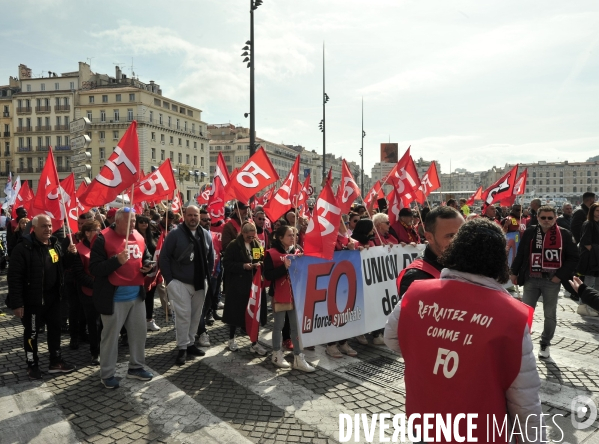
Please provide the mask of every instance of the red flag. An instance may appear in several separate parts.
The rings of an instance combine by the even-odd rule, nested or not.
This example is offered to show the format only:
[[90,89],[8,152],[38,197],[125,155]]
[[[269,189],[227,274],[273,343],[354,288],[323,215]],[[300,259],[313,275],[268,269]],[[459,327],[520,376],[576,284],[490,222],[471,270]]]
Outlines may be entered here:
[[21,207],[25,208],[26,211],[30,214],[31,212],[30,207],[34,198],[34,194],[30,188],[27,180],[24,180],[18,193],[16,197],[15,202],[12,207],[12,212],[11,214],[13,219],[17,218],[16,210]]
[[243,202],[248,202],[255,193],[264,189],[279,179],[279,177],[276,171],[264,149],[260,147],[253,156],[252,155],[231,180],[235,195],[237,199]]
[[209,203],[208,202],[210,195],[211,189],[211,185],[207,184],[202,188],[201,192],[196,196],[197,203],[200,205],[204,205]]
[[329,184],[332,188],[333,184],[332,169],[332,166],[331,166],[328,172],[326,179],[326,183]]
[[332,259],[337,238],[341,216],[341,210],[338,206],[331,186],[326,183],[318,198],[304,238],[304,253],[307,255],[320,257],[330,260]]
[[480,186],[474,194],[467,200],[466,204],[469,205],[474,205],[476,199],[477,200],[482,200],[482,186]]
[[341,182],[337,189],[337,201],[343,214],[347,214],[353,202],[361,195],[360,190],[352,175],[347,162],[343,158],[342,165],[342,171]]
[[298,196],[301,190],[301,185],[299,178],[300,156],[298,155],[285,180],[275,193],[273,198],[268,201],[264,206],[264,210],[266,214],[271,220],[275,220],[281,217],[288,211],[297,205]]
[[[148,291],[159,282],[161,281],[161,273],[158,265],[156,265],[149,273],[144,276],[144,285],[147,291]],[[154,261],[158,264],[161,248],[162,248],[166,233],[166,231],[162,231],[158,239],[152,261]]]
[[170,209],[173,213],[180,213],[183,205],[183,202],[182,193],[176,190],[175,189]]
[[419,187],[415,192],[416,197],[416,201],[423,205],[426,200],[426,197],[430,195],[431,192],[437,190],[441,186],[435,162],[431,162],[429,168],[425,174],[421,179],[421,183]]
[[483,207],[483,212],[486,207],[507,197],[509,197],[513,194],[514,186],[517,177],[518,165],[516,164],[512,169],[499,179],[482,193]]
[[370,206],[374,199],[374,203],[376,204],[376,201],[380,198],[385,197],[383,193],[383,192],[380,181],[377,181],[369,191],[368,193],[363,199],[366,206]]
[[516,196],[525,194],[526,187],[527,173],[527,168],[517,177],[513,190],[512,195],[508,197],[501,200],[500,203],[503,206],[512,206],[516,200]]
[[89,207],[100,206],[115,200],[117,196],[137,182],[140,177],[140,160],[138,137],[136,130],[137,126],[137,122],[133,121],[106,162],[80,199],[83,204]]
[[297,205],[300,210],[300,216],[304,217],[306,214],[307,201],[310,195],[311,183],[311,177],[310,172],[304,181],[298,200]]
[[209,212],[213,224],[224,219],[224,215],[225,213],[224,208],[226,189],[230,182],[230,178],[228,174],[228,169],[221,151],[219,152],[212,184],[208,201],[207,211]]
[[393,226],[399,219],[399,211],[403,208],[407,208],[403,203],[403,201],[394,188],[393,188],[386,198],[388,202],[388,214],[390,226]]
[[[76,212],[78,200],[76,198],[75,181],[74,174],[72,173],[61,181],[58,190],[63,195],[61,196],[66,212],[65,218],[67,218],[71,233],[78,233],[77,215],[74,213],[74,222],[71,215],[71,209]],[[61,210],[61,215],[65,214]]]
[[176,180],[174,176],[171,163],[168,157],[165,162],[153,172],[142,178],[135,186],[131,203],[137,203],[145,201],[158,201],[170,197],[176,188]]
[[261,267],[259,266],[256,270],[253,279],[245,317],[245,324],[246,330],[251,342],[258,342],[258,337],[260,322],[261,296],[262,289],[261,286]]
[[62,220],[62,207],[58,198],[56,191],[59,185],[59,180],[55,166],[53,152],[50,146],[47,158],[41,173],[36,194],[31,206],[34,212],[40,212],[32,216],[42,213],[49,215],[53,219],[58,221]]
[[388,176],[388,181],[392,183],[397,190],[398,194],[401,195],[403,201],[406,206],[414,200],[418,187],[419,179],[417,170],[413,160],[410,154],[410,148],[408,148],[406,152],[398,162]]

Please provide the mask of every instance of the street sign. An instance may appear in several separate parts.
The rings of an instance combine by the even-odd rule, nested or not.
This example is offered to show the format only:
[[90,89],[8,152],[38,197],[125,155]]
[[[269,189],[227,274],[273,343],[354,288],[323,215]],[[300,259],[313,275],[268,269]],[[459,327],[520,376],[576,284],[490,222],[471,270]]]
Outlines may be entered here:
[[91,165],[87,164],[86,164],[72,168],[72,172],[75,173],[85,173],[91,170]]
[[83,152],[85,153],[82,153],[71,156],[71,162],[76,163],[86,161],[91,159],[91,153],[87,152]]
[[78,119],[71,122],[70,122],[69,126],[70,132],[71,134],[75,133],[82,132],[89,129],[91,123],[89,119],[85,117]]
[[86,135],[79,135],[81,136],[72,137],[70,143],[71,149],[76,151],[78,150],[85,149],[90,145],[91,141],[90,137]]

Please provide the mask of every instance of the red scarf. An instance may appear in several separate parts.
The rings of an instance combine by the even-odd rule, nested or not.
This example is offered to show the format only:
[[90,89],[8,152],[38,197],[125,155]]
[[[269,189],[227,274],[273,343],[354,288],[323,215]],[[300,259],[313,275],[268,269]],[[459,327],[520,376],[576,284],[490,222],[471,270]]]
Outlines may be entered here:
[[546,272],[553,272],[561,267],[562,253],[562,235],[556,223],[543,235],[541,225],[537,225],[535,238],[531,241],[530,252],[531,250],[530,265],[530,269],[531,275]]

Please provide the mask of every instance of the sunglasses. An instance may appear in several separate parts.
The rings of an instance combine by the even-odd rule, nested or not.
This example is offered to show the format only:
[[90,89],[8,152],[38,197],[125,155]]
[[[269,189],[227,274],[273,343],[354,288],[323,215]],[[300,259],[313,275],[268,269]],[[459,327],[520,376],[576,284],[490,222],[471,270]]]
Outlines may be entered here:
[[544,220],[548,220],[550,221],[554,219],[554,217],[552,216],[540,216],[539,219]]
[[201,219],[202,222],[209,222],[212,220],[210,219]]
[[260,217],[256,218],[256,220],[263,221],[266,219],[262,218],[258,218]]

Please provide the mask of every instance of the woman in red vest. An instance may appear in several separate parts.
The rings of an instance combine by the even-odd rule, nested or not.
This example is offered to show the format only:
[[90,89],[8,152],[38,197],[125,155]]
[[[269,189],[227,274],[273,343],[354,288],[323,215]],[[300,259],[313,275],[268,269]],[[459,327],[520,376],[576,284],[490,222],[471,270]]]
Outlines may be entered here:
[[[545,433],[538,433],[543,423],[539,393],[540,383],[530,333],[533,309],[512,298],[502,285],[508,280],[508,273],[505,236],[498,224],[479,218],[463,224],[452,242],[438,260],[445,266],[439,279],[414,281],[388,319],[385,331],[385,342],[392,349],[403,356],[405,362],[406,414],[437,414],[436,421],[449,415],[455,420],[459,414],[479,414],[474,421],[476,429],[467,426],[466,420],[458,422],[456,432],[463,437],[468,430],[480,442],[488,442],[487,418],[501,424],[507,418],[510,424],[504,432],[495,434],[492,442],[511,442],[511,425],[517,419],[528,437],[527,442],[546,442]],[[415,439],[431,443],[430,431]]]
[[78,254],[73,261],[73,271],[76,281],[79,298],[84,311],[87,325],[90,346],[91,360],[92,365],[99,365],[100,340],[98,324],[99,320],[99,315],[94,306],[92,298],[94,277],[89,273],[89,265],[91,249],[91,244],[99,231],[101,226],[97,220],[87,220],[81,227],[80,231],[77,234],[79,241],[76,245]]
[[272,248],[265,252],[264,263],[264,278],[270,281],[269,294],[273,299],[274,322],[272,338],[273,349],[272,360],[273,364],[282,368],[290,368],[289,364],[284,358],[282,350],[282,331],[285,320],[285,314],[288,314],[293,345],[294,361],[293,368],[307,372],[316,371],[307,361],[299,346],[297,322],[290,279],[288,269],[291,264],[290,256],[297,254],[296,246],[296,231],[294,227],[282,225],[273,234]]

